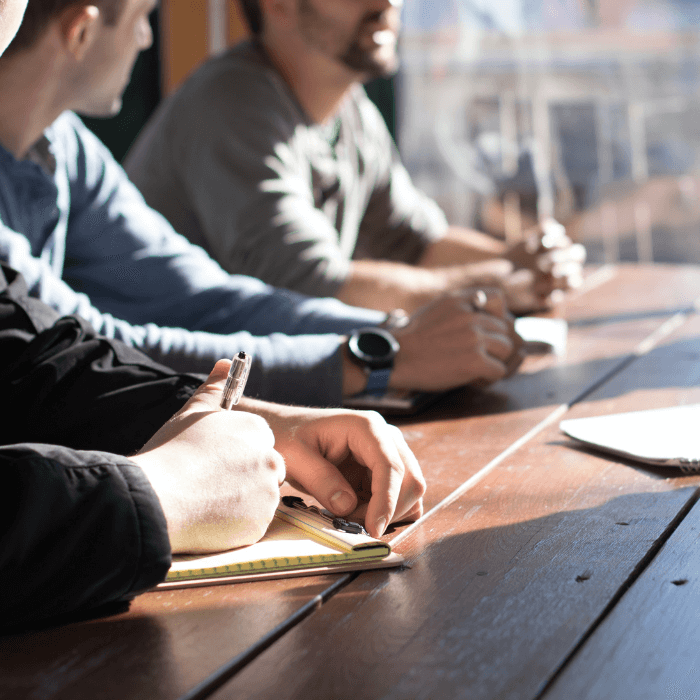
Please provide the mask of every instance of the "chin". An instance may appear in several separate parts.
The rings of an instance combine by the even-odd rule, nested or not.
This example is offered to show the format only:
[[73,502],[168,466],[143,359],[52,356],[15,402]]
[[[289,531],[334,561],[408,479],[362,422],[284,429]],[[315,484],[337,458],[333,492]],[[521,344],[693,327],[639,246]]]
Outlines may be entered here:
[[122,105],[122,98],[116,98],[108,104],[95,104],[76,110],[82,115],[93,118],[110,118],[116,116],[121,111]]
[[352,47],[341,59],[344,64],[354,71],[362,75],[364,80],[369,80],[382,77],[388,77],[396,73],[399,67],[399,59],[395,52],[390,53],[381,51],[371,53],[359,50],[354,47]]

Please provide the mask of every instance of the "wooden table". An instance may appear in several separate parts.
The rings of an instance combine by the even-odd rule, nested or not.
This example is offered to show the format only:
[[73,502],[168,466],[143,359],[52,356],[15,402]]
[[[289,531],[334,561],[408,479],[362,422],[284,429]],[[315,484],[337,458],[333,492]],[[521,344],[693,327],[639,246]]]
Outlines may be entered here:
[[136,599],[127,612],[0,639],[0,698],[140,698],[391,699],[554,699],[697,698],[700,694],[700,509],[697,476],[682,476],[670,469],[645,468],[574,447],[557,429],[562,418],[700,402],[700,316],[693,305],[700,299],[700,268],[634,266],[598,269],[558,312],[571,322],[567,356],[530,358],[518,375],[484,392],[465,390],[449,395],[425,414],[399,423],[422,465],[429,486],[424,519],[387,535],[411,568],[148,593]]

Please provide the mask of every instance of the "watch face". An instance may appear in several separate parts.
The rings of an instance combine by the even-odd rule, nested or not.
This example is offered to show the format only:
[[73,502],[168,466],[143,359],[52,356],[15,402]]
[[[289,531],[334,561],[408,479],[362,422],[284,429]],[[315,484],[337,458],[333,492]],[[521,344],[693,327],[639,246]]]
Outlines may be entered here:
[[391,345],[387,339],[379,334],[369,333],[363,333],[359,335],[357,345],[363,354],[376,358],[382,358],[388,355],[391,350]]
[[392,367],[395,355],[400,347],[391,334],[381,329],[361,329],[350,336],[348,347],[352,356],[362,364],[374,369]]

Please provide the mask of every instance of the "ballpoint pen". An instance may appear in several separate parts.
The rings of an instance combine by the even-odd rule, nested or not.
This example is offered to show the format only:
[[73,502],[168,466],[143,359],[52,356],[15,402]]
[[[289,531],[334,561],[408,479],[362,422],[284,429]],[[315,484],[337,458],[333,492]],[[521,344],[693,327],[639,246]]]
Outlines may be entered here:
[[243,394],[249,373],[252,360],[251,356],[241,350],[233,359],[223,391],[220,406],[222,409],[229,410],[232,406],[237,405]]

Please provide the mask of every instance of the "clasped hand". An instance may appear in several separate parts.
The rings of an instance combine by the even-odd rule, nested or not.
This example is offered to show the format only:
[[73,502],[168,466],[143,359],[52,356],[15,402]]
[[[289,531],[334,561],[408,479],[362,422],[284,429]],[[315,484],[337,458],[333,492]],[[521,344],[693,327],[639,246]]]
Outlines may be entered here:
[[580,244],[574,244],[566,234],[564,227],[555,221],[551,220],[526,231],[521,242],[511,248],[506,258],[515,266],[513,271],[504,284],[504,288],[510,309],[516,313],[549,309],[559,293],[580,287],[583,280],[583,264],[586,258],[586,249]]

